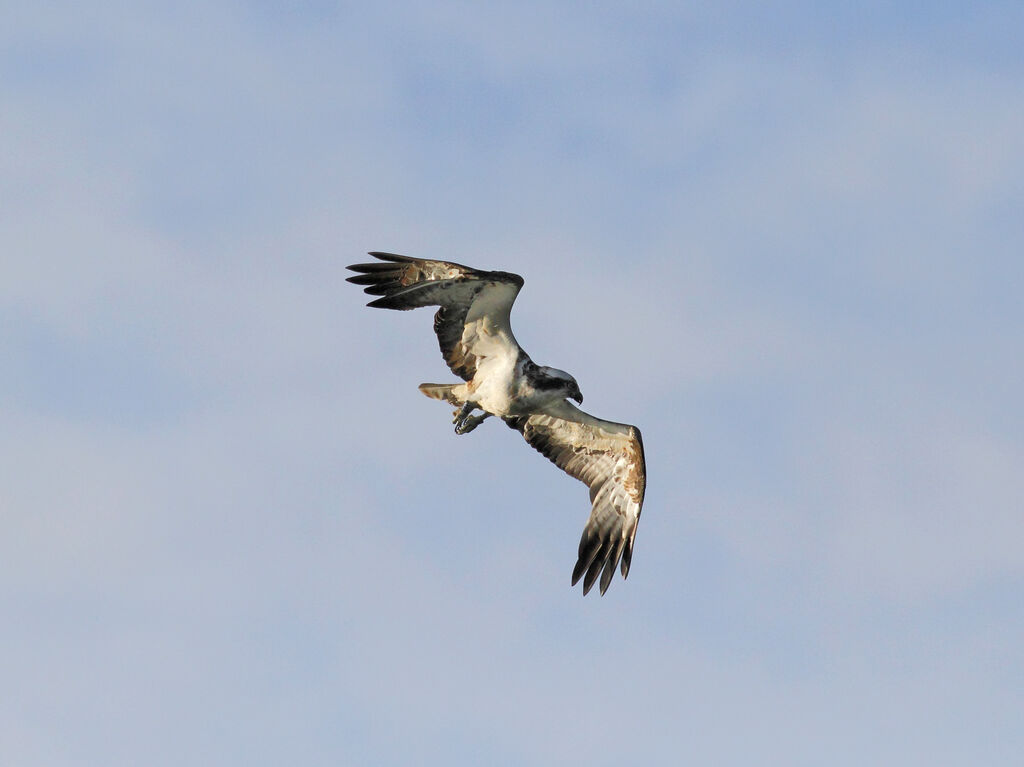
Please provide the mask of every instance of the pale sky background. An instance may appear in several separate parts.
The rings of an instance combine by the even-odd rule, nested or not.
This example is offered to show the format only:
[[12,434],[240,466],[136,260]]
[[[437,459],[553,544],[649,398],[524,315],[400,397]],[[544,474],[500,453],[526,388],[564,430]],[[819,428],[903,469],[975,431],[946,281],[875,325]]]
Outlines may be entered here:
[[[0,757],[2,765],[836,765],[1021,765],[1024,743],[1024,11],[1020,2],[712,3],[285,3],[2,2],[0,17]],[[343,268],[377,248],[523,274],[513,325],[533,359],[574,373],[592,414],[641,426],[650,480],[630,577],[586,598],[569,584],[588,494],[494,420],[459,438],[448,408],[417,393],[418,382],[448,380],[427,312],[371,311]]]

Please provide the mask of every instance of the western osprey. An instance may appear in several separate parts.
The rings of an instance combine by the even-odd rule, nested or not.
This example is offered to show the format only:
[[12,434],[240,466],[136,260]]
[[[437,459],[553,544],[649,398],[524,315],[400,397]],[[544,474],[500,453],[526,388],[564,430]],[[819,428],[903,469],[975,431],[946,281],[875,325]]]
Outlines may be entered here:
[[510,311],[524,280],[518,275],[500,271],[482,271],[451,262],[418,259],[382,252],[369,252],[378,262],[352,265],[347,268],[358,273],[347,280],[364,287],[366,293],[381,297],[368,303],[370,307],[405,310],[426,306],[440,306],[433,320],[442,355],[452,371],[466,382],[453,384],[420,384],[419,389],[427,396],[457,405],[454,421],[456,434],[468,433],[493,414],[523,435],[528,443],[570,475],[589,486],[592,511],[582,535],[571,582],[574,586],[583,576],[583,594],[589,591],[600,573],[600,591],[603,596],[620,561],[623,579],[628,575],[636,530],[645,492],[645,464],[641,433],[635,426],[598,419],[576,408],[568,399],[582,404],[583,398],[575,378],[562,370],[536,365],[516,341],[510,326]]

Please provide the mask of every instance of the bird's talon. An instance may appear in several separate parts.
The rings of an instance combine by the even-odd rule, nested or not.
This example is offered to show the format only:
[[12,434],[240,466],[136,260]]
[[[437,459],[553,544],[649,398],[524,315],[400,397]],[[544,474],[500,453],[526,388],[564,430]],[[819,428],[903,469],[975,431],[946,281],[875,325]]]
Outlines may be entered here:
[[459,416],[455,419],[455,433],[461,435],[470,432],[491,415],[485,411],[479,415],[473,416],[468,413],[462,414],[460,410]]

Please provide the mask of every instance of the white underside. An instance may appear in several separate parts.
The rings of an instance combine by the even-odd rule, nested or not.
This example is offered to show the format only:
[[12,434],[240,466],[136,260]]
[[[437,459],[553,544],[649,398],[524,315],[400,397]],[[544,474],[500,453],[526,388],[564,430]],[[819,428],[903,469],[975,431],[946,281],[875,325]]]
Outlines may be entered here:
[[508,311],[518,289],[509,286],[508,290],[491,290],[484,293],[473,304],[467,317],[461,342],[476,358],[476,369],[474,377],[470,382],[456,387],[455,392],[462,399],[473,402],[481,409],[500,417],[520,412],[515,403],[523,393],[521,379],[516,368],[522,352],[512,333],[509,323]]

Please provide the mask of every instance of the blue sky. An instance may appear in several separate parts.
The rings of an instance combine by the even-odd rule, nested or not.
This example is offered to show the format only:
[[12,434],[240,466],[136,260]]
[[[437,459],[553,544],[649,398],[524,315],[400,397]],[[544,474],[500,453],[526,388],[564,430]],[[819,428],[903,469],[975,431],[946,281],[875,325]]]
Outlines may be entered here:
[[[325,2],[6,4],[0,11],[0,600],[0,762],[23,765],[408,764],[1016,765],[1024,748],[1024,421],[1019,396],[1024,387],[1024,74],[1019,3],[748,4],[388,3],[369,9]],[[416,384],[448,378],[430,330],[430,314],[369,311],[343,269],[374,249],[445,258],[525,276],[512,321],[533,359],[574,373],[593,414],[641,426],[650,478],[631,574],[598,599],[568,587],[579,533],[588,513],[586,492],[493,421],[457,438],[447,408],[421,397]]]

